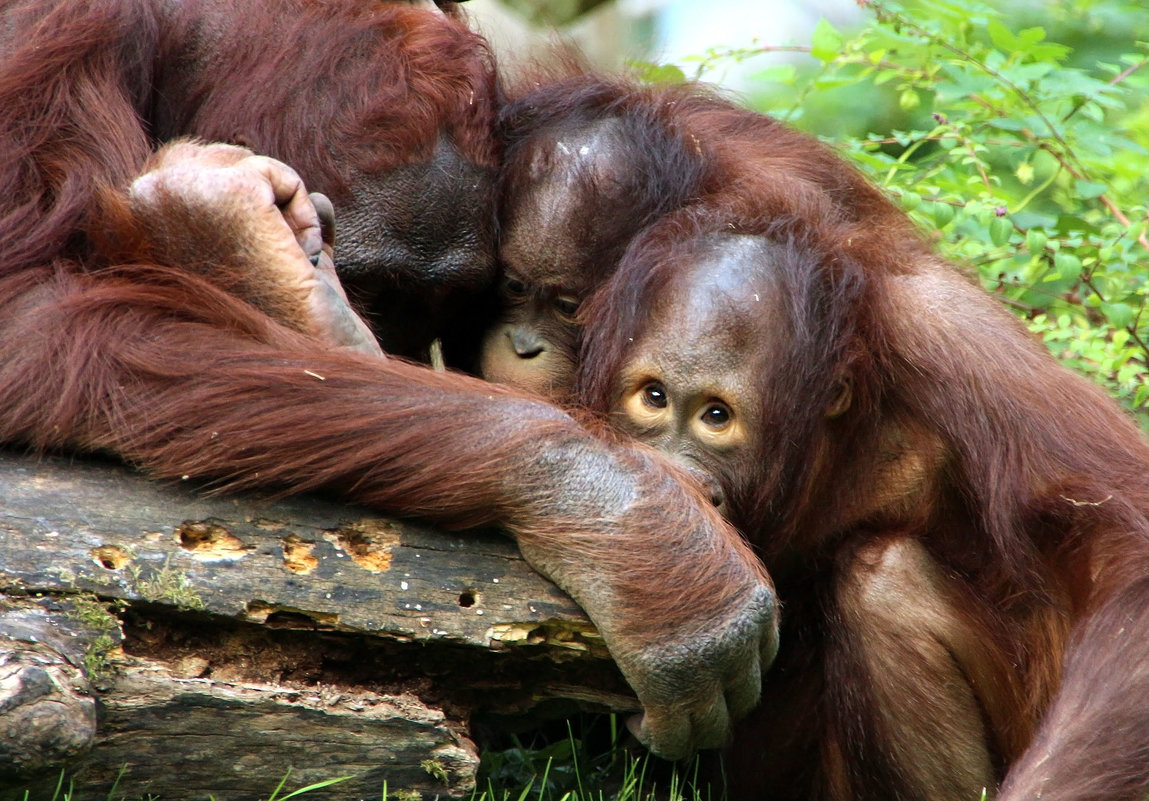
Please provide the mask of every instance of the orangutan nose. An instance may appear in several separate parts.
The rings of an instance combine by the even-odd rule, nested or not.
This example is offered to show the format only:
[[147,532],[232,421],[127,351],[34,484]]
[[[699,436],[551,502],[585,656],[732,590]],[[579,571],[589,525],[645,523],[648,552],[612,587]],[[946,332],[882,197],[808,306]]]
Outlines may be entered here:
[[508,334],[514,351],[520,358],[529,359],[537,357],[545,350],[543,342],[534,331],[520,328],[514,328]]

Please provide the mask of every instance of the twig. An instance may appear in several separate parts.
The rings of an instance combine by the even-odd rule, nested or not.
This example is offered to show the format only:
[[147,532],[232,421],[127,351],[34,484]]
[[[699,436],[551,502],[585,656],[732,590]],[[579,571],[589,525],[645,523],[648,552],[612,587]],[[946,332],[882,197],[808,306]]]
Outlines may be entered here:
[[[1115,86],[1122,82],[1127,78],[1149,63],[1148,57],[1124,70],[1108,82],[1109,87]],[[1061,119],[1062,123],[1066,122],[1097,95],[1091,95],[1082,99]]]

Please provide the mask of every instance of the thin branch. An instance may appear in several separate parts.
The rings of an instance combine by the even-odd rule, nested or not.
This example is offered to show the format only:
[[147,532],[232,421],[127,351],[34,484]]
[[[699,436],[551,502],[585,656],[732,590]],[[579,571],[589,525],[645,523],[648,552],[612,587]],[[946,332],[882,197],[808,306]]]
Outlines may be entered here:
[[[1059,164],[1077,180],[1087,180],[1087,175],[1074,169],[1064,157],[1064,154],[1042,141],[1031,132],[1025,130],[1024,133],[1034,141],[1040,149],[1044,150],[1057,160]],[[1127,228],[1132,227],[1132,223],[1129,219],[1113,202],[1105,193],[1097,197],[1118,221]],[[1136,238],[1145,250],[1149,252],[1149,237],[1143,232]]]
[[1137,71],[1148,64],[1149,64],[1149,58],[1147,58],[1129,67],[1121,73],[1113,78],[1109,83],[1110,86],[1115,86],[1123,81]]
[[1058,170],[1054,171],[1048,178],[1035,188],[1018,204],[1011,209],[1011,213],[1016,213],[1026,207],[1032,200],[1043,192],[1056,180],[1062,169],[1060,164]]
[[994,190],[982,163],[978,157],[971,141],[967,137],[962,137],[963,142],[973,161],[980,175],[982,182],[991,196],[994,194]]
[[[1125,327],[1125,329],[1140,348],[1142,353],[1142,363],[1149,363],[1149,347],[1139,334],[1134,324],[1132,324]],[[1103,301],[1104,297],[1094,283],[1091,274],[1087,274],[1082,277],[1082,282]]]
[[931,33],[913,22],[910,18],[886,10],[880,3],[875,2],[871,4],[880,20],[883,16],[894,20],[914,31],[919,35],[968,62],[997,80],[1016,94],[1048,128],[1051,136],[1063,146],[1067,152],[1072,152],[1055,125],[1046,115],[1040,106],[1022,89],[1004,75],[969,53],[953,45],[941,37]]
[[[1050,154],[1069,174],[1077,180],[1089,180],[1089,176],[1082,168],[1073,166],[1066,157],[1067,147],[1063,141],[1058,140],[1065,150],[1052,147],[1049,143],[1029,129],[1021,129],[1020,133],[1039,148]],[[1124,227],[1131,228],[1132,222],[1113,202],[1105,193],[1097,198]],[[978,95],[971,95],[972,100],[998,115],[1004,113],[986,99]],[[1145,250],[1149,252],[1149,237],[1142,231],[1137,240]]]
[[[700,71],[711,68],[709,62],[724,59],[775,53],[796,53],[811,55],[813,48],[807,45],[765,45],[754,48],[733,48],[722,50],[714,50],[700,63]],[[926,70],[910,68],[893,62],[882,60],[875,62],[861,56],[840,54],[837,61],[844,64],[850,64],[898,73],[909,78],[922,79],[928,78],[929,74]]]
[[[1141,61],[1134,64],[1124,70],[1108,82],[1109,87],[1116,86],[1143,67],[1149,64],[1149,57]],[[1062,119],[1062,123],[1066,122],[1093,99],[1097,94],[1082,98]]]

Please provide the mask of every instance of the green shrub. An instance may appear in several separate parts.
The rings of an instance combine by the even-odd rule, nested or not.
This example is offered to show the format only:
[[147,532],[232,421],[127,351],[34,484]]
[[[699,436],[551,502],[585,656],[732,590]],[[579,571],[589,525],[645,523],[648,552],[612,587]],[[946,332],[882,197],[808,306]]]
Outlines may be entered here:
[[[973,0],[864,1],[870,20],[857,34],[845,35],[823,20],[816,26],[810,46],[712,50],[688,64],[704,79],[738,61],[750,66],[766,52],[798,50],[809,54],[811,67],[771,66],[759,71],[748,98],[751,104],[827,138],[890,193],[921,226],[935,235],[941,253],[976,270],[983,285],[1022,317],[1060,359],[1102,384],[1149,428],[1149,313],[1146,309],[1149,245],[1146,221],[1149,174],[1149,45],[1132,38],[1135,31],[1149,31],[1149,11],[1138,2],[1086,0],[1029,6],[1017,3],[1008,14]],[[1029,23],[1026,16],[1038,13],[1045,26]]]

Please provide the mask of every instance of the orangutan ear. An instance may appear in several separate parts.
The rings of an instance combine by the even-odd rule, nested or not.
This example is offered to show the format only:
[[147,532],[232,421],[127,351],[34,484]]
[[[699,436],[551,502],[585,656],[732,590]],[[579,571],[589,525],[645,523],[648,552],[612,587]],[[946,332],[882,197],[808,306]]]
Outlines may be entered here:
[[830,419],[836,418],[842,414],[850,407],[852,399],[852,378],[847,374],[840,378],[837,382],[837,393],[825,412],[826,417]]

